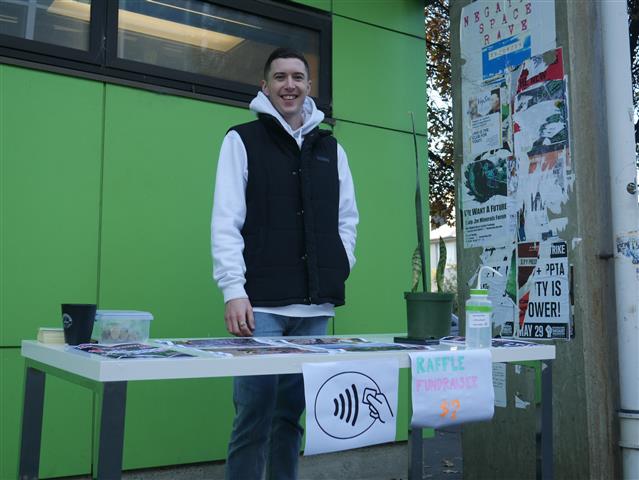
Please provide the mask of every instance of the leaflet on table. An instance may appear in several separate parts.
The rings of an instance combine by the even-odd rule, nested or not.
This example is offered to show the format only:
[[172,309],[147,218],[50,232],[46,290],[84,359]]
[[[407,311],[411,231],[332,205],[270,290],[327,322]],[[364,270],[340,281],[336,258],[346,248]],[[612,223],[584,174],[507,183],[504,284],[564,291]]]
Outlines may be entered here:
[[112,359],[128,359],[151,358],[165,358],[188,357],[195,356],[185,351],[180,351],[162,346],[137,343],[124,343],[122,344],[81,344],[70,348],[86,353],[98,355]]
[[238,338],[185,339],[173,340],[157,340],[156,343],[174,348],[178,350],[192,351],[225,356],[239,356],[279,354],[321,353],[326,354],[353,352],[394,351],[401,350],[424,350],[429,348],[424,346],[406,345],[391,343],[372,342],[363,338],[349,337],[304,337],[285,339],[250,337]]
[[433,348],[425,345],[412,345],[392,343],[367,342],[369,343],[349,344],[324,344],[315,348],[329,351],[337,353],[354,352],[366,352],[389,351],[405,351],[426,350],[430,350]]
[[[538,346],[538,343],[523,341],[519,340],[515,340],[504,338],[493,338],[491,346],[494,348],[498,348],[527,347],[531,347]],[[465,346],[465,336],[448,336],[440,339],[440,344],[454,345],[461,346]]]
[[177,339],[167,339],[155,340],[156,343],[168,346],[180,351],[186,351],[196,355],[233,357],[238,356],[313,353],[327,353],[324,351],[315,351],[315,349],[303,346],[291,345],[282,342],[277,339],[254,337],[230,337],[228,338]]

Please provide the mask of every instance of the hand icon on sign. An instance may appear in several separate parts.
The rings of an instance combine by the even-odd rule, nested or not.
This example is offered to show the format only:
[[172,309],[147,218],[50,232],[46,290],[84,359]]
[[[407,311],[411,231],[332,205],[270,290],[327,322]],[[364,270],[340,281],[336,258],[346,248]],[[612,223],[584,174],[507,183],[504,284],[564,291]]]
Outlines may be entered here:
[[366,388],[363,395],[363,403],[369,405],[369,413],[371,417],[384,423],[394,416],[392,412],[388,401],[385,395],[370,388]]

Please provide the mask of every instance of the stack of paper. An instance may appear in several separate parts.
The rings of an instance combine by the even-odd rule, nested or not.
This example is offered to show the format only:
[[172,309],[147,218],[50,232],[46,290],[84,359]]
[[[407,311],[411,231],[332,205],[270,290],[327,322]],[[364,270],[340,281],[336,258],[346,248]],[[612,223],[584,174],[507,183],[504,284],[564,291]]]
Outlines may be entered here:
[[63,328],[52,328],[40,327],[38,333],[37,338],[38,342],[50,344],[65,344],[64,336]]

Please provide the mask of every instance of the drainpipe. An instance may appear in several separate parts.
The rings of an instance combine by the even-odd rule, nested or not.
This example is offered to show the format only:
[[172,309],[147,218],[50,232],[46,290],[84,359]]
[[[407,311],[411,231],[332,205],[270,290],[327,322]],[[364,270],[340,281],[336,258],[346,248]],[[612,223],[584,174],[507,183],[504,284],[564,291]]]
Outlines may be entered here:
[[602,38],[608,142],[614,259],[614,266],[618,345],[620,395],[620,444],[622,455],[624,479],[637,479],[639,475],[639,274],[639,265],[633,264],[626,248],[618,248],[619,242],[634,238],[634,253],[637,253],[637,241],[639,233],[639,208],[637,197],[632,93],[627,2],[617,0],[599,2]]

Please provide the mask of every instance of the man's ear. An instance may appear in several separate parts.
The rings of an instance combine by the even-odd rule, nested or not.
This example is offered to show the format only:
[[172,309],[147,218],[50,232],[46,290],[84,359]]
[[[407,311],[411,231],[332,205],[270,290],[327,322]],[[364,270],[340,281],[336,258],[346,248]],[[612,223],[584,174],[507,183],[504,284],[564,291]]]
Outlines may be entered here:
[[267,84],[268,83],[264,80],[261,80],[261,89],[263,93],[267,96],[269,96],[269,90]]
[[312,82],[310,79],[308,82],[307,91],[307,95],[310,95],[311,92]]

